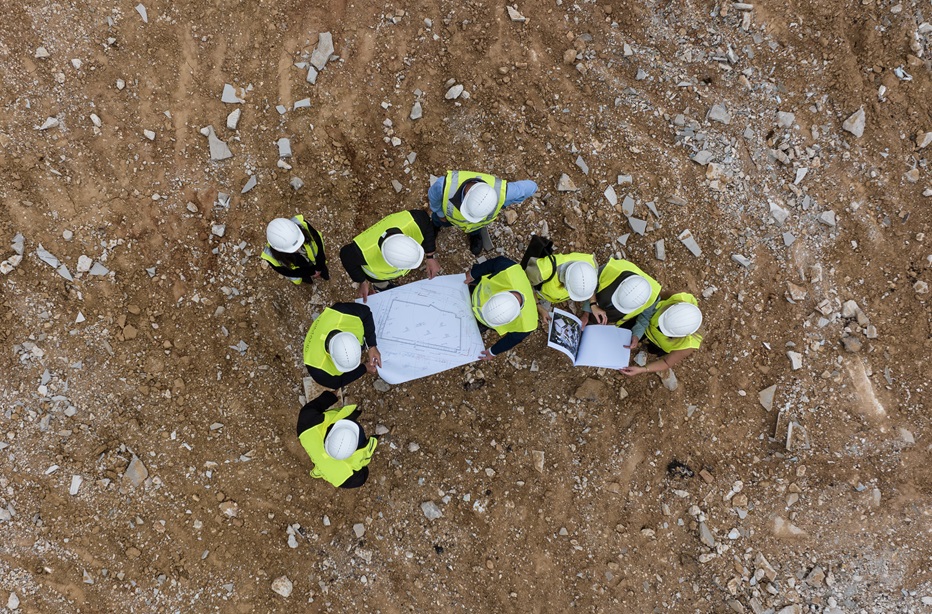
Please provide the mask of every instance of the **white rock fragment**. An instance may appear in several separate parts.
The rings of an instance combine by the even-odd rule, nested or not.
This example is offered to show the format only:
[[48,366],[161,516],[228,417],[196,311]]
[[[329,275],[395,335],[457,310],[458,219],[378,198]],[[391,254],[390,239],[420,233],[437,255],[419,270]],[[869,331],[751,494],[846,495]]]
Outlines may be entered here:
[[60,122],[57,118],[53,117],[48,117],[42,125],[35,128],[36,130],[43,131],[59,126]]
[[143,130],[143,134],[148,140],[152,141],[156,138],[156,134],[154,131],[148,130]]
[[442,512],[438,506],[432,501],[426,501],[421,504],[421,509],[423,513],[428,520],[434,520],[443,516]]
[[678,240],[682,242],[685,247],[696,257],[700,257],[702,253],[701,249],[693,237],[689,229],[686,229],[678,235]]
[[776,116],[776,120],[778,127],[783,128],[791,128],[795,121],[795,114],[789,112],[777,111]]
[[761,405],[765,410],[770,411],[772,410],[777,385],[775,384],[758,392],[758,398]]
[[40,46],[35,51],[34,57],[38,59],[44,59],[50,57],[49,53],[44,47]]
[[311,102],[310,98],[305,98],[295,102],[293,106],[293,110],[296,110],[300,108],[311,108]]
[[803,365],[802,358],[802,354],[792,351],[787,351],[787,356],[791,362],[791,366],[792,370],[799,370]]
[[142,19],[144,23],[148,23],[148,17],[146,7],[141,3],[136,5],[135,9]]
[[278,140],[277,144],[279,151],[279,158],[290,158],[292,154],[290,139],[282,137]]
[[416,120],[422,118],[422,106],[420,102],[416,101],[412,106],[409,116],[411,120]]
[[923,149],[932,144],[932,131],[918,134],[916,138],[916,144],[919,149]]
[[783,226],[789,216],[789,211],[770,201],[770,214],[776,223],[778,227]]
[[236,130],[242,113],[241,109],[237,108],[228,115],[226,119],[226,125],[228,129],[232,130]]
[[319,73],[317,69],[312,66],[308,66],[308,71],[306,81],[311,84],[315,84]]
[[665,259],[665,247],[664,240],[660,238],[655,244],[655,256],[657,260],[664,261]]
[[510,20],[514,22],[525,22],[528,20],[514,7],[510,6],[506,6],[506,7]]
[[102,125],[101,119],[96,114],[92,113],[88,116],[92,122],[94,126],[100,128]]
[[276,105],[276,110],[280,115],[284,115],[287,111],[287,107],[283,105]]
[[609,186],[605,189],[604,194],[605,198],[607,199],[611,206],[617,205],[618,200],[617,195],[615,191],[613,186]]
[[845,130],[859,138],[863,135],[866,121],[864,109],[861,107],[844,121],[842,127]]
[[122,91],[125,87],[125,81],[122,79],[117,79],[116,82],[116,86],[119,91]]
[[72,58],[71,63],[75,70],[79,70],[83,64],[81,60],[77,58]]
[[740,265],[745,268],[749,268],[752,263],[748,258],[740,254],[733,254],[731,257],[732,260]]
[[574,192],[578,190],[574,183],[568,175],[564,173],[560,177],[558,181],[557,188],[558,192]]
[[251,190],[256,186],[257,182],[257,176],[252,174],[241,190],[241,194],[245,194]]
[[463,92],[465,88],[462,84],[455,84],[446,91],[445,95],[445,99],[450,100],[454,100],[460,97]]
[[40,242],[36,251],[36,255],[44,262],[50,266],[54,268],[58,267],[61,264],[57,257],[56,257],[45,249]]
[[291,178],[290,183],[291,187],[296,191],[302,188],[304,184],[303,180],[296,176]]
[[819,221],[823,224],[830,227],[835,227],[837,222],[836,215],[834,211],[830,210],[822,213],[819,218]]
[[85,321],[86,319],[83,313],[79,311],[76,317],[75,322],[76,323],[81,323]]
[[394,179],[391,182],[393,189],[397,192],[395,193],[399,193],[401,192],[403,188],[402,184],[398,181]]
[[645,235],[647,228],[647,224],[646,220],[641,219],[632,217],[628,217],[627,220],[633,232],[639,235]]
[[85,255],[80,255],[76,267],[76,271],[79,273],[84,273],[88,272],[93,264],[93,260],[89,257]]
[[583,159],[581,155],[576,157],[575,163],[580,169],[584,174],[589,175],[589,168]]
[[15,611],[19,608],[20,604],[20,600],[15,592],[11,592],[8,598],[6,606],[10,611]]
[[622,212],[625,216],[629,217],[634,214],[635,205],[635,201],[630,195],[626,195],[622,203]]
[[204,127],[200,132],[205,136],[207,136],[208,140],[211,160],[216,161],[224,160],[232,157],[233,155],[226,143],[217,137],[212,126]]
[[293,582],[286,576],[281,576],[272,581],[271,586],[271,590],[282,597],[287,598],[293,593]]
[[78,475],[73,475],[69,489],[69,494],[76,497],[83,482],[82,476]]
[[319,71],[322,70],[335,50],[333,44],[332,36],[330,32],[324,32],[319,34],[317,46],[312,53],[310,59],[311,65]]
[[713,154],[707,150],[703,150],[698,152],[690,158],[692,161],[702,166],[708,165],[713,158]]
[[136,456],[134,454],[123,476],[135,487],[143,485],[149,474],[147,469],[142,461]]
[[225,224],[213,224],[211,228],[211,233],[216,236],[222,238],[225,233]]
[[357,538],[362,538],[366,531],[366,526],[362,523],[357,523],[353,525],[353,531]]
[[229,104],[240,104],[245,102],[243,96],[245,96],[245,91],[241,88],[236,88],[230,84],[224,84],[221,98],[221,102]]
[[707,119],[713,121],[728,125],[731,121],[731,117],[724,105],[720,104],[714,104],[710,109],[707,115]]

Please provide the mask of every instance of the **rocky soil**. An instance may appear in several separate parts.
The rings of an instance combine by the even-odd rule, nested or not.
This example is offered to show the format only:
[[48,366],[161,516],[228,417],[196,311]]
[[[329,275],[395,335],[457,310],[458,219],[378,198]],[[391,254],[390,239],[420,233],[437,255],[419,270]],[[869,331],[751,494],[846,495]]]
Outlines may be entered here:
[[[0,346],[0,606],[24,612],[190,611],[747,612],[932,612],[932,466],[929,462],[932,250],[932,6],[926,1],[755,2],[549,1],[506,6],[482,1],[369,3],[143,1],[143,5],[86,0],[69,3],[5,3],[0,24]],[[536,333],[509,355],[384,391],[369,377],[349,389],[367,429],[382,433],[369,484],[359,491],[339,491],[307,475],[310,465],[293,432],[303,390],[300,350],[307,327],[324,306],[356,295],[336,256],[340,245],[388,212],[425,205],[429,179],[452,167],[538,181],[541,191],[492,226],[496,249],[519,258],[530,234],[546,231],[559,247],[632,258],[671,290],[696,293],[706,317],[704,347],[665,380],[572,367]],[[267,220],[298,213],[322,231],[333,262],[331,282],[292,288],[259,260]],[[460,236],[446,231],[439,242],[444,272],[461,273],[473,260]]]

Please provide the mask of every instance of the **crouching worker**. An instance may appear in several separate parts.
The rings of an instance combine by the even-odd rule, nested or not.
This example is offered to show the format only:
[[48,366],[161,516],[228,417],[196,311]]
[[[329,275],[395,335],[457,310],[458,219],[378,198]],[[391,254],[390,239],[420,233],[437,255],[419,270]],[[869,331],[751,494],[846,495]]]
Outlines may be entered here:
[[367,481],[369,474],[368,466],[378,443],[377,439],[367,437],[362,427],[356,420],[361,412],[354,404],[336,409],[330,409],[338,400],[336,395],[328,391],[309,402],[300,410],[297,426],[297,434],[300,442],[315,466],[310,472],[311,477],[323,479],[338,488],[358,488]]
[[[314,381],[324,387],[336,390],[347,385],[382,366],[380,353],[377,347],[373,316],[370,309],[366,305],[354,303],[337,303],[326,309],[312,324],[305,338],[303,349],[303,357],[308,373]],[[368,348],[368,360],[364,364],[361,359],[363,342]]]
[[494,357],[511,349],[526,338],[538,325],[538,314],[531,284],[520,265],[502,256],[474,265],[466,275],[465,283],[469,286],[473,313],[480,326],[481,333],[493,328],[501,337],[491,348],[484,349],[480,355],[480,360],[490,360]]
[[634,365],[620,369],[625,375],[634,376],[643,373],[654,373],[667,370],[677,365],[697,350],[701,346],[702,336],[697,333],[704,319],[694,296],[688,293],[678,293],[665,300],[658,302],[655,310],[642,312],[639,316],[632,331],[632,341],[628,347],[633,350],[638,347],[642,331],[645,338],[644,349],[648,352],[661,358],[642,367]]

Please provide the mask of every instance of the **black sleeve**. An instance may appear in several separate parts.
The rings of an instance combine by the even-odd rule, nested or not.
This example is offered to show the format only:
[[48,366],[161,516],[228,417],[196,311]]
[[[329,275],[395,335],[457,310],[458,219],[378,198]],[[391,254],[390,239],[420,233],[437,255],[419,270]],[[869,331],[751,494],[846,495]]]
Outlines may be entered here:
[[471,269],[470,274],[474,280],[478,280],[481,276],[491,275],[502,271],[516,264],[515,262],[503,256],[499,256],[490,260],[480,263],[475,264]]
[[273,270],[282,275],[289,278],[302,277],[302,273],[297,270],[288,268],[288,267],[272,265],[270,263],[270,266]]
[[493,355],[497,356],[513,348],[531,334],[528,332],[511,332],[501,337],[490,349]]
[[308,225],[312,240],[315,242],[318,250],[317,262],[315,268],[321,272],[321,277],[325,280],[329,280],[330,276],[327,264],[327,260],[322,239],[321,233],[311,226]]
[[344,246],[340,251],[340,259],[344,268],[354,282],[361,283],[368,280],[368,278],[363,271],[362,267],[365,262],[362,252],[358,245],[354,241]]
[[421,244],[426,254],[432,253],[436,251],[435,234],[435,230],[429,212],[422,210],[410,210],[413,219],[418,226],[424,238]]
[[302,408],[299,413],[297,425],[297,435],[300,436],[305,431],[323,422],[324,420],[324,412],[336,403],[338,399],[334,393],[327,391],[305,404]]
[[377,347],[377,343],[372,313],[368,306],[362,303],[336,303],[331,308],[345,314],[356,316],[362,320],[364,329],[364,334],[366,345],[371,348]]

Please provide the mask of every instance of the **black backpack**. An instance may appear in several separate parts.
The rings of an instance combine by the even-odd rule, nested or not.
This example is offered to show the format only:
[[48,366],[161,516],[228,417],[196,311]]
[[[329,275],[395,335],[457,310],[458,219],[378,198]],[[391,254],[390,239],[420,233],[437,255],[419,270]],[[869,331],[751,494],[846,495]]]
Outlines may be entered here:
[[553,242],[548,238],[535,235],[532,235],[529,244],[521,261],[521,265],[522,269],[526,269],[531,258],[541,258],[546,257],[550,259],[552,271],[550,276],[539,284],[537,288],[541,285],[550,281],[557,274],[557,268],[554,253]]

